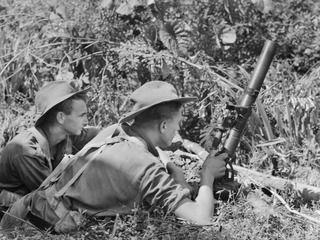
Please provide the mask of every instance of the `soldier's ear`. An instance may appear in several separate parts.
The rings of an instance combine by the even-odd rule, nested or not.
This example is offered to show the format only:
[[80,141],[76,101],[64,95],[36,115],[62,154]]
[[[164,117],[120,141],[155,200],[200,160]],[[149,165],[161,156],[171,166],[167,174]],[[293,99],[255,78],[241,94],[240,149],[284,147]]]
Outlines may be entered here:
[[58,113],[57,111],[56,118],[56,119],[59,124],[63,124],[65,120],[65,114],[63,112],[59,111]]
[[164,133],[165,132],[167,128],[167,124],[166,120],[162,120],[159,125],[159,129],[160,133]]

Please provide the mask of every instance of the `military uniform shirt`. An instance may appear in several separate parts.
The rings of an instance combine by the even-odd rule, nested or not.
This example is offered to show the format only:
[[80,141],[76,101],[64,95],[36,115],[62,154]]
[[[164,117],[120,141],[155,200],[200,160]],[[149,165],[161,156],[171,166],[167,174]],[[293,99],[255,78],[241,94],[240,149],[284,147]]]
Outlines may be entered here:
[[35,128],[31,128],[15,136],[5,147],[2,152],[0,162],[0,191],[3,189],[20,195],[24,195],[38,188],[43,181],[61,161],[65,154],[71,154],[78,151],[99,132],[99,128],[84,128],[80,136],[69,136],[57,146],[57,153],[51,158],[48,139]]
[[[119,136],[112,138],[112,144],[103,145],[102,148],[94,147],[88,151],[85,155],[79,157],[60,173],[60,177],[51,183],[51,186],[41,188],[29,194],[24,202],[32,215],[44,220],[48,223],[54,225],[60,220],[54,209],[57,205],[54,201],[62,202],[65,209],[72,210],[84,210],[88,215],[106,216],[115,215],[118,213],[127,213],[136,207],[141,206],[146,209],[151,210],[156,207],[161,208],[167,212],[174,212],[181,204],[190,199],[190,191],[179,184],[167,173],[164,165],[160,162],[155,149],[147,140],[136,135],[131,135],[122,137],[122,132]],[[85,164],[87,166],[75,180],[74,178]],[[100,133],[96,138],[102,140],[105,132],[110,136],[107,130],[101,135]],[[71,183],[61,195],[57,194],[68,185],[71,180]],[[50,197],[46,195],[46,191],[53,192],[54,196]],[[137,139],[132,141],[131,137]],[[96,142],[94,138],[91,142]]]

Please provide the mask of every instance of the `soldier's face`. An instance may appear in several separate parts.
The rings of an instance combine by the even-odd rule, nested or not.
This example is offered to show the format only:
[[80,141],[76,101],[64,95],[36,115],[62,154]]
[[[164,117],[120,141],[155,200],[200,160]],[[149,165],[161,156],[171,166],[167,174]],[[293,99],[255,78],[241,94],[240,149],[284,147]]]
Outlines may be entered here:
[[79,99],[77,100],[73,100],[72,103],[72,110],[70,114],[65,114],[64,119],[63,126],[66,132],[71,135],[77,135],[81,134],[81,132],[84,126],[88,124],[87,115],[87,107],[85,101]]

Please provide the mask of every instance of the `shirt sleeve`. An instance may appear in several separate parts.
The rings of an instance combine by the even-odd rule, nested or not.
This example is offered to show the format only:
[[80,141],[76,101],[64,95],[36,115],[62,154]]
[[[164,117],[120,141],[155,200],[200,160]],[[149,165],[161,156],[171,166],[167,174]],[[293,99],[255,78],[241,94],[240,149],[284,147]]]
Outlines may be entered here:
[[72,145],[72,154],[74,154],[81,150],[84,146],[85,145],[99,133],[101,129],[96,127],[88,127],[84,128],[79,136],[73,136],[71,137]]
[[19,164],[17,169],[21,180],[26,186],[30,191],[37,189],[50,173],[51,172],[47,165],[45,164],[45,160],[42,158],[38,156],[23,156],[21,160],[20,159],[21,164]]
[[50,173],[50,168],[48,164],[48,161],[44,155],[36,154],[29,154],[29,151],[25,150],[23,146],[17,143],[8,144],[2,156],[8,158],[10,161],[10,169],[12,175],[16,175],[15,177],[19,179],[22,184],[24,184],[29,191],[32,191],[39,187],[43,181]]
[[151,207],[154,206],[159,206],[163,209],[168,212],[172,212],[176,210],[176,208],[188,198],[190,198],[190,191],[174,181],[174,179],[166,172],[164,168],[160,166],[156,163],[151,163],[146,169],[145,173],[142,175],[140,183],[140,193],[144,204]]

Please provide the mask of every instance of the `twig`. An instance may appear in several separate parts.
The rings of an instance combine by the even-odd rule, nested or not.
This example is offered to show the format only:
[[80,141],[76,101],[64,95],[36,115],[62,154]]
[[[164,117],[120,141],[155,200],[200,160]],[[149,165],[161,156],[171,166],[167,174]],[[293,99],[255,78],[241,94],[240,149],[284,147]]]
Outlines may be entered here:
[[35,49],[39,49],[47,47],[51,47],[55,46],[64,45],[65,43],[65,45],[68,43],[64,42],[55,42],[57,43],[52,43],[46,44],[39,46],[34,47]]
[[274,134],[272,130],[271,124],[268,118],[264,105],[261,103],[260,98],[257,98],[256,101],[256,106],[259,114],[262,119],[267,139],[271,141],[274,139]]
[[217,91],[215,90],[211,92],[207,95],[207,96],[197,103],[200,105],[203,101],[204,102],[213,95],[217,94]]
[[20,55],[26,50],[24,49],[21,51],[12,58],[3,68],[0,73],[0,77],[1,76],[11,63]]
[[263,147],[275,145],[281,143],[286,142],[286,139],[282,138],[276,138],[278,139],[273,139],[264,143],[258,144],[256,144],[256,147]]
[[43,57],[51,53],[59,50],[61,51],[63,50],[58,48],[63,47],[61,44],[60,46],[58,46],[54,48],[52,48],[46,52],[42,53],[40,52],[38,53],[42,55],[36,55],[40,58],[45,58]]
[[30,63],[28,63],[30,68],[30,70],[33,76],[37,81],[39,84],[39,80],[35,74],[32,69],[32,67]]
[[178,60],[196,68],[198,68],[200,70],[204,70],[210,74],[212,74],[216,76],[220,79],[226,84],[232,87],[242,91],[243,89],[217,73],[211,70],[209,69],[211,68],[202,65],[196,64],[193,63],[181,57],[176,57],[172,55],[167,54],[163,54],[164,56],[178,59]]
[[22,65],[22,66],[17,69],[19,70],[17,70],[9,76],[3,80],[5,82],[12,77],[21,71],[25,65]]
[[[34,48],[39,49],[47,47],[52,47],[62,45],[66,45],[69,43],[65,42],[57,42],[53,43],[50,43],[39,46],[34,47]],[[92,46],[90,45],[95,44],[99,42],[98,40],[96,41],[80,42],[77,44],[82,45],[91,44],[88,46]],[[49,38],[44,39],[47,40],[49,40]],[[77,47],[80,48],[80,46]],[[42,38],[41,40],[43,40]]]
[[95,44],[99,43],[101,41],[97,40],[89,43],[88,41],[87,45],[88,44],[85,48],[85,49],[90,47],[94,45]]
[[110,50],[113,50],[119,52],[127,50],[127,52],[132,52],[132,55],[139,56],[143,56],[147,58],[155,58],[155,56],[158,58],[168,58],[177,60],[191,66],[203,71],[209,74],[216,76],[221,82],[222,85],[223,83],[226,87],[230,87],[229,88],[228,90],[232,93],[234,93],[233,89],[230,88],[234,88],[241,91],[244,90],[236,84],[230,81],[224,77],[214,71],[209,67],[211,66],[202,65],[193,63],[190,61],[181,57],[172,55],[173,54],[161,52],[161,53],[156,52],[152,49],[147,49],[150,51],[148,52],[142,52],[132,51],[134,50],[131,46],[123,44],[122,43],[122,47],[117,47]]
[[111,240],[115,235],[117,230],[117,226],[120,218],[118,213],[117,215],[116,213],[116,217],[114,223],[112,232],[111,236]]
[[97,51],[99,52],[95,52],[91,54],[78,58],[70,62],[69,63],[69,64],[77,62],[77,61],[85,59],[90,57],[94,55],[98,55],[103,53],[103,51]]
[[290,208],[290,207],[282,197],[274,191],[273,191],[270,189],[268,189],[282,204],[286,207],[288,211],[295,214],[305,218],[315,223],[320,225],[320,220],[317,219],[308,215],[304,214]]
[[56,66],[48,63],[43,59],[31,53],[29,53],[30,55],[37,59],[42,63],[43,63],[48,66],[51,67],[59,69],[60,68]]
[[[52,43],[39,46],[33,46],[34,49],[39,49],[47,47],[51,47],[52,45],[52,47],[62,45],[67,43],[63,42],[59,42],[57,43]],[[9,52],[4,55],[0,56],[0,59],[3,58],[10,56],[14,54],[14,51],[10,52]],[[39,42],[47,40],[49,40],[49,38],[44,38],[46,39],[38,39]],[[51,49],[51,50],[41,55],[45,55],[49,53],[53,50],[57,50],[55,49]]]
[[307,219],[310,220],[310,221],[320,225],[320,220],[319,220],[315,218],[299,212],[290,208],[290,207],[282,197],[274,191],[270,189],[271,188],[265,186],[259,182],[258,182],[251,177],[249,176],[246,177],[250,179],[250,181],[256,184],[261,187],[263,187],[269,190],[282,204],[286,207],[288,211],[295,214]]
[[289,106],[289,97],[287,91],[287,87],[289,87],[285,85],[285,81],[282,81],[282,91],[283,97],[285,104],[285,110],[288,117],[288,124],[290,129],[289,134],[291,138],[290,140],[295,143],[297,142],[296,135],[297,134],[295,130],[294,123],[291,118],[290,116],[291,116],[290,110],[292,110]]
[[27,16],[36,17],[43,18],[43,16],[30,14],[24,13],[17,13],[13,14],[8,14],[2,15],[1,14],[0,19],[3,18],[5,19],[11,16],[13,17],[22,16]]

